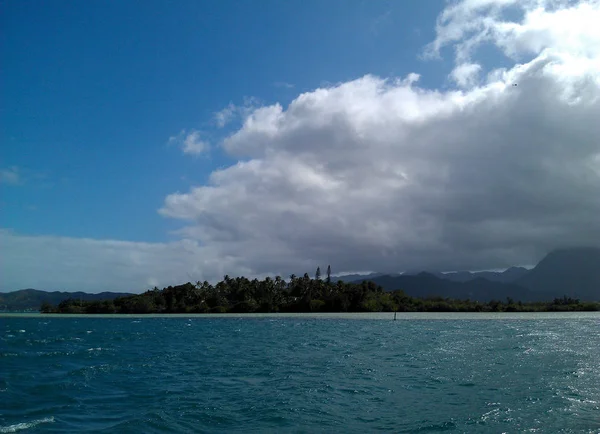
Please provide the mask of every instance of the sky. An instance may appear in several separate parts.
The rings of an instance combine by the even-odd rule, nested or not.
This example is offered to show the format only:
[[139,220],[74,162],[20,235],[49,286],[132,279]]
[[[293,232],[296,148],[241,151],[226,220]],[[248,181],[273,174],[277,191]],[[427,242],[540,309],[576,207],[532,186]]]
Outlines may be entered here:
[[199,1],[42,1],[20,2],[0,0],[0,292],[30,287],[44,290],[137,292],[187,281],[219,280],[226,274],[252,276],[301,274],[331,265],[333,272],[490,269],[537,263],[548,251],[559,247],[600,245],[600,16],[600,0],[473,0],[405,2],[377,0]]

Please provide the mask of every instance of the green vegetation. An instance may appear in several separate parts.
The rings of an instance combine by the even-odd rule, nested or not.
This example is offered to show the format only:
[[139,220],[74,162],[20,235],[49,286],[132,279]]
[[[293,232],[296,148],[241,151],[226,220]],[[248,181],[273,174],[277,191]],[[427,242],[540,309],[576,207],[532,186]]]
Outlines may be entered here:
[[120,293],[104,292],[91,294],[82,292],[62,292],[56,291],[52,292],[42,291],[30,288],[4,293],[0,293],[0,311],[16,312],[39,311],[41,304],[47,307],[50,305],[56,305],[67,298],[80,299],[85,301],[100,300],[111,300],[115,298],[131,295],[127,293]]
[[244,277],[232,278],[228,276],[214,286],[205,281],[168,287],[161,290],[155,288],[142,294],[119,297],[113,300],[98,300],[88,301],[72,298],[61,302],[56,306],[45,303],[40,307],[43,313],[137,313],[228,313],[277,312],[482,312],[587,311],[600,311],[600,303],[585,303],[566,297],[556,299],[551,302],[525,303],[508,298],[503,301],[480,302],[468,300],[456,300],[438,297],[421,299],[408,296],[401,290],[387,292],[372,282],[348,283],[341,281],[333,284],[328,267],[326,281],[321,280],[320,268],[313,279],[306,274],[302,277],[291,276],[287,282],[280,277],[250,280]]

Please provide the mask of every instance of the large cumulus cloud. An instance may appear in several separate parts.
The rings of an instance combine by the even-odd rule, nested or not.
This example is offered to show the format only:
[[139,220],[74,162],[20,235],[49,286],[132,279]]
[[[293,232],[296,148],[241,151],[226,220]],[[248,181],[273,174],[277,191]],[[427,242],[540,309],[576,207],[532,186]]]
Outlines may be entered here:
[[[470,80],[460,80],[462,89],[443,92],[419,88],[416,74],[399,80],[369,76],[299,95],[287,108],[277,104],[257,109],[245,119],[242,127],[223,142],[224,149],[245,161],[212,174],[210,185],[192,188],[188,193],[169,195],[161,213],[190,222],[183,232],[230,255],[240,255],[256,270],[292,270],[296,261],[334,263],[338,269],[469,268],[495,267],[533,261],[554,246],[600,243],[600,89],[600,34],[593,23],[600,22],[600,6],[596,3],[563,4],[552,2],[543,10],[543,2],[467,1],[449,6],[438,22],[438,38],[427,49],[437,53],[449,44],[456,50],[456,71],[469,71]],[[476,61],[479,44],[493,43],[510,58],[523,60],[511,68],[483,71]],[[523,8],[520,22],[505,21],[505,8]],[[472,80],[473,73],[485,72],[479,83]]]
[[[298,95],[286,108],[278,104],[254,108],[245,117],[239,129],[223,140],[222,147],[239,161],[236,165],[211,173],[210,183],[169,195],[159,213],[185,222],[179,233],[184,243],[195,246],[187,257],[193,258],[195,277],[212,279],[229,274],[297,273],[330,263],[336,271],[371,270],[395,271],[418,268],[449,270],[491,268],[536,262],[546,251],[560,246],[600,244],[600,27],[600,2],[469,0],[450,4],[437,19],[437,38],[424,50],[428,57],[452,55],[456,67],[447,73],[457,88],[442,91],[420,87],[417,73],[399,78],[365,77]],[[511,66],[497,69],[477,60],[480,46],[493,44]],[[163,257],[181,257],[178,243],[151,247],[161,253],[147,259],[142,269],[149,269]],[[179,266],[167,262],[162,275],[167,275]],[[136,252],[150,247],[131,247]]]

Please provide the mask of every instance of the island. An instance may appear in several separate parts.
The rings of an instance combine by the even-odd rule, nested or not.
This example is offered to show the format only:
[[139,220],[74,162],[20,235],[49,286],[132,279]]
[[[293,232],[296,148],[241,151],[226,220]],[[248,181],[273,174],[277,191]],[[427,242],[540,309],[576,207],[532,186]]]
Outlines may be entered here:
[[600,311],[600,302],[585,302],[565,296],[546,301],[524,302],[508,297],[502,300],[481,301],[466,299],[452,299],[439,296],[413,297],[400,290],[387,291],[372,281],[353,282],[333,281],[328,269],[327,277],[322,280],[319,268],[312,279],[307,273],[300,277],[292,274],[287,281],[280,277],[250,280],[244,277],[232,278],[224,275],[223,280],[213,285],[206,281],[166,287],[161,290],[156,287],[144,293],[119,297],[112,300],[84,300],[80,298],[70,298],[62,301],[57,305],[43,303],[40,309],[42,313],[81,314],[222,313],[363,312],[534,312],[563,311]]

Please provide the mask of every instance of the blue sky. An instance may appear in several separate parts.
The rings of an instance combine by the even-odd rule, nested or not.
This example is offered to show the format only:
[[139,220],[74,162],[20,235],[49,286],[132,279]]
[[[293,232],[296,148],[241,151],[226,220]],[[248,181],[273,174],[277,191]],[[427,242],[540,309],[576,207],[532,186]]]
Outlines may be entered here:
[[2,2],[2,137],[2,166],[19,168],[20,185],[3,184],[0,188],[2,205],[1,226],[23,234],[118,239],[137,241],[166,241],[178,224],[157,214],[166,195],[205,182],[212,169],[235,163],[215,145],[208,155],[191,159],[166,143],[181,130],[195,128],[216,143],[225,133],[214,127],[213,113],[252,96],[265,103],[288,103],[298,94],[328,83],[342,82],[368,74],[399,77],[420,69],[423,82],[438,85],[445,81],[444,61],[419,61],[423,47],[435,36],[431,24],[441,9],[442,1],[410,2],[372,1],[229,1],[209,2],[187,1],[148,1]]
[[192,280],[219,280],[224,274],[253,276],[301,274],[331,265],[334,273],[370,271],[497,269],[537,263],[547,252],[559,247],[600,244],[600,93],[600,2],[593,0],[466,0],[386,1],[380,0],[224,1],[0,1],[0,292],[28,287],[51,290],[134,291]]

